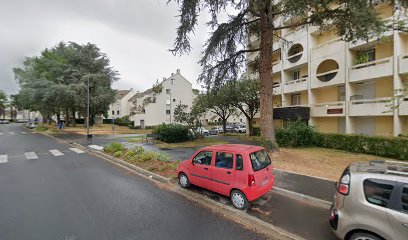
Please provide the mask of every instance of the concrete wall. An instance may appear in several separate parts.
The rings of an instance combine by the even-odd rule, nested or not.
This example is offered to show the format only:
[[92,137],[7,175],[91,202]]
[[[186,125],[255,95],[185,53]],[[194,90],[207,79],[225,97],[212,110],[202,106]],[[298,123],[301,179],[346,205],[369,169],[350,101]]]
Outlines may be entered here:
[[391,117],[376,117],[375,120],[375,135],[380,136],[392,136],[393,134],[393,118]]
[[315,89],[314,92],[316,103],[334,102],[338,101],[338,87],[330,87],[326,88],[323,88]]
[[393,94],[393,83],[392,79],[383,79],[381,80],[377,80],[375,83],[376,98],[378,98],[391,97]]
[[323,118],[314,118],[314,125],[317,129],[319,131],[325,133],[339,133],[339,118],[327,118],[321,117]]

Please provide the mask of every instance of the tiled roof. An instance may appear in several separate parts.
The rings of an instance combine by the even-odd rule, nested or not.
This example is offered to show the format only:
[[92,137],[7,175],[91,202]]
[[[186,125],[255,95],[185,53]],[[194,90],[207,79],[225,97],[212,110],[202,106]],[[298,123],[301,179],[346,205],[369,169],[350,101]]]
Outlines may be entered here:
[[120,99],[119,100],[126,96],[131,90],[116,90],[116,99]]

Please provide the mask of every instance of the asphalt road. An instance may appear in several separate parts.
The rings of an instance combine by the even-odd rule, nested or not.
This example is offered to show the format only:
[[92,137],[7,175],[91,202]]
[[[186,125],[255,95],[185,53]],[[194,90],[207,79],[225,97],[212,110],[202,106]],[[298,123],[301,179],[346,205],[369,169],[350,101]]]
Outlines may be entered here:
[[263,236],[248,230],[189,201],[176,193],[159,188],[153,183],[102,160],[85,153],[78,153],[53,139],[30,132],[20,124],[0,125],[0,240],[37,239],[41,240],[116,239],[263,239]]

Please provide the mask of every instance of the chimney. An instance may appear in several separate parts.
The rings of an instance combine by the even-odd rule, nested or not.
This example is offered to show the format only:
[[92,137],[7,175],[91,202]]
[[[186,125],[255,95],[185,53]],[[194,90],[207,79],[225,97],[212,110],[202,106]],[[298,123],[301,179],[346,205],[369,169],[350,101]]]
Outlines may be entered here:
[[177,74],[180,74],[180,69],[175,70],[177,71]]
[[173,74],[175,73],[171,73],[171,76],[175,75]]
[[166,79],[166,77],[163,77],[163,81],[167,80]]

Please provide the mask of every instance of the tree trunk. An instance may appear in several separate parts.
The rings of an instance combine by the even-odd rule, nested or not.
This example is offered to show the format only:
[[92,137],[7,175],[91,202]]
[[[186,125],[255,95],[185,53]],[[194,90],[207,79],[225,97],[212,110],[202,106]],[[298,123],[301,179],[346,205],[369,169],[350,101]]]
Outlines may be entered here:
[[227,132],[226,128],[227,120],[225,117],[222,117],[222,121],[224,134],[224,136]]
[[253,118],[249,117],[247,117],[248,127],[248,132],[249,136],[253,136],[254,135],[253,130]]
[[[273,121],[273,92],[272,69],[272,63],[273,41],[273,22],[269,19],[267,11],[261,13],[260,18],[260,29],[261,33],[260,50],[260,62],[259,66],[260,86],[260,120],[261,136],[262,138],[270,141],[276,147],[275,131]],[[265,9],[270,9],[267,5]]]
[[55,115],[57,115],[57,123],[59,123],[61,119],[60,113],[59,112]]
[[76,114],[75,116],[76,112],[75,110],[72,110],[72,116],[73,122],[73,126],[76,127]]
[[67,108],[65,111],[65,125],[68,126],[70,125],[70,122],[69,111]]

